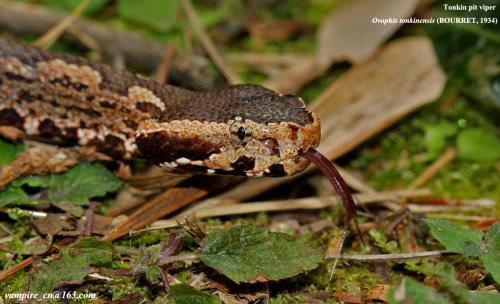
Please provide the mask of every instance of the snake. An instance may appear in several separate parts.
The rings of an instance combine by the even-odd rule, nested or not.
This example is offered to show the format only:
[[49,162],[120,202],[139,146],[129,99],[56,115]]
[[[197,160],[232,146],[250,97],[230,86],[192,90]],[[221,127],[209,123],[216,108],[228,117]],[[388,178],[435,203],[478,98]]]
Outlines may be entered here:
[[19,129],[28,138],[60,145],[93,147],[98,151],[118,159],[144,159],[173,173],[222,174],[252,176],[289,176],[303,171],[312,161],[320,168],[330,181],[341,199],[347,211],[347,223],[354,219],[359,234],[354,200],[346,184],[331,162],[317,151],[321,136],[319,116],[307,109],[303,100],[299,96],[278,93],[258,85],[240,84],[205,92],[193,91],[167,84],[162,84],[124,70],[113,69],[106,65],[68,54],[52,52],[9,39],[0,39],[0,125]]
[[320,141],[320,125],[318,117],[307,109],[301,98],[293,95],[282,95],[258,85],[241,84],[206,92],[193,91],[170,85],[163,85],[127,71],[114,69],[83,58],[44,50],[13,40],[0,40],[0,126],[11,126],[21,130],[26,136],[42,141],[68,146],[74,145],[95,147],[99,151],[116,158],[126,159],[145,159],[174,173],[226,174],[252,176],[287,176],[303,171],[310,163],[299,152],[317,147]]

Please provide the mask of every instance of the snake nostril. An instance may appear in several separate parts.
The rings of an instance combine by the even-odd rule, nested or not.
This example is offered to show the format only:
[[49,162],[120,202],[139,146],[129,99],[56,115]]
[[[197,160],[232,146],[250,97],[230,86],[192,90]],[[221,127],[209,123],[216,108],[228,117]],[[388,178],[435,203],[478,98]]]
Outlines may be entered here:
[[269,151],[273,154],[278,154],[279,156],[280,150],[279,145],[277,141],[276,140],[271,138],[267,138],[262,141],[262,143],[265,147],[269,149]]

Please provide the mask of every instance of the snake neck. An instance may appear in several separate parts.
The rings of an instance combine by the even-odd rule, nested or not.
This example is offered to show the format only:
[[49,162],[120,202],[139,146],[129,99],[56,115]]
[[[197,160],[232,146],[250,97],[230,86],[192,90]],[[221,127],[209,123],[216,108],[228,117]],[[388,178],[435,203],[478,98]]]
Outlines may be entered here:
[[111,156],[126,159],[141,157],[135,141],[136,130],[141,122],[158,118],[173,102],[169,101],[193,93],[170,85],[162,86],[157,83],[124,71],[113,70],[106,66],[93,63],[82,58],[49,52],[10,40],[0,40],[0,124],[14,127],[23,131],[27,137],[65,146],[79,145],[96,147],[101,151]]
[[0,126],[10,126],[22,130],[29,138],[65,146],[93,146],[99,151],[116,158],[127,159],[142,158],[176,171],[188,171],[196,173],[239,174],[250,176],[273,175],[289,175],[303,170],[309,163],[298,153],[320,144],[319,119],[305,108],[304,102],[297,96],[279,94],[271,90],[255,85],[239,85],[207,92],[195,92],[168,85],[163,85],[125,71],[115,70],[79,57],[49,52],[14,41],[0,39]]

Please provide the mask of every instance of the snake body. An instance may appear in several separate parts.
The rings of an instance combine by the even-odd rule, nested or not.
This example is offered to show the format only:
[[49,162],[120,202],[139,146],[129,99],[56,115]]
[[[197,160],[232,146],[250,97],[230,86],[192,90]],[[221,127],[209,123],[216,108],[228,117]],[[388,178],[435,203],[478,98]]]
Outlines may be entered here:
[[276,176],[291,175],[305,169],[310,162],[300,154],[308,149],[317,147],[320,139],[320,125],[316,115],[308,111],[300,98],[292,95],[282,95],[258,85],[237,85],[209,92],[196,92],[169,85],[162,85],[152,80],[78,57],[46,51],[13,40],[0,40],[0,126],[14,127],[24,132],[27,137],[67,146],[77,145],[94,147],[110,156],[123,159],[145,159],[174,172],[190,172],[206,174],[232,174],[252,176]]

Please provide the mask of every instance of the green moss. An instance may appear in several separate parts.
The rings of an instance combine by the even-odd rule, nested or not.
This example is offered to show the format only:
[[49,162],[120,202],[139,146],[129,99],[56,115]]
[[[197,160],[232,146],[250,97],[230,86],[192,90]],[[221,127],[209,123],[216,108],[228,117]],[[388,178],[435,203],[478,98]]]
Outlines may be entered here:
[[[500,134],[500,130],[495,124],[490,114],[478,108],[476,103],[460,97],[448,108],[443,107],[443,103],[448,98],[445,94],[441,101],[424,107],[400,122],[390,129],[378,135],[360,147],[351,154],[352,158],[349,163],[350,167],[363,173],[371,186],[380,190],[398,188],[402,188],[408,185],[432,163],[431,157],[423,161],[418,158],[427,153],[424,135],[424,131],[427,126],[441,122],[451,123],[459,129],[458,133],[467,128],[481,128],[492,134]],[[467,161],[456,159],[444,168],[426,185],[444,197],[467,198],[489,198],[500,201],[500,190],[497,186],[500,180],[498,172],[493,163]],[[447,143],[448,147],[455,145],[456,136],[452,136]]]
[[26,277],[26,271],[18,271],[18,272],[8,278],[4,280],[0,281],[0,289],[2,296],[6,293],[16,293],[21,292],[24,288],[25,281]]
[[138,283],[133,279],[127,278],[123,278],[115,277],[116,281],[112,284],[107,284],[107,287],[112,295],[112,300],[115,301],[126,297],[134,294],[138,294],[145,298],[147,297],[147,291],[143,286],[142,289]]
[[299,295],[291,295],[287,293],[281,293],[276,296],[272,297],[270,297],[268,303],[271,304],[302,304],[306,303],[306,301],[303,296]]
[[132,247],[137,248],[142,245],[148,246],[150,245],[157,244],[164,240],[168,237],[169,233],[165,230],[152,230],[135,236],[129,239],[120,239],[114,242],[118,246]]

